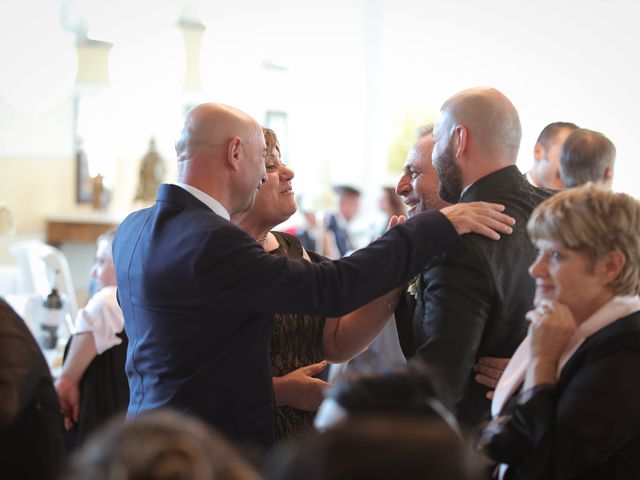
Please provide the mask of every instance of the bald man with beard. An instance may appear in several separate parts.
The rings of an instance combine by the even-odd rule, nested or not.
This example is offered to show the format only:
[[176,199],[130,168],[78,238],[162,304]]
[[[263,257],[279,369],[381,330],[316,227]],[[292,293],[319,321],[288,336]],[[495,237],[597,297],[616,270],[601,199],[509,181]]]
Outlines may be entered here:
[[160,185],[155,206],[128,215],[118,230],[113,247],[118,287],[118,298],[125,317],[125,329],[129,339],[126,368],[131,394],[128,417],[165,406],[199,417],[232,439],[268,447],[273,444],[275,425],[273,392],[268,348],[275,312],[300,313],[340,316],[384,294],[416,274],[431,257],[459,254],[461,247],[460,234],[475,230],[497,238],[495,230],[509,233],[511,220],[499,212],[503,207],[481,203],[472,213],[452,206],[442,212],[427,212],[393,228],[370,246],[342,260],[317,264],[268,254],[252,237],[229,221],[231,215],[249,210],[265,177],[266,143],[260,126],[251,117],[229,106],[203,103],[188,114],[176,150],[178,158],[178,183]]
[[468,427],[477,423],[489,413],[488,387],[474,381],[473,365],[480,357],[510,357],[527,332],[525,314],[531,307],[535,285],[527,270],[536,255],[526,232],[527,221],[535,206],[551,194],[530,185],[515,165],[521,138],[521,128],[517,110],[500,91],[488,88],[475,88],[460,92],[446,101],[441,110],[432,135],[434,143],[432,160],[440,181],[439,194],[444,201],[459,204],[477,201],[497,202],[506,206],[506,212],[516,220],[513,234],[492,243],[475,234],[463,237],[464,253],[456,258],[434,259],[420,275],[413,329],[417,357],[440,369],[454,396],[460,421]]

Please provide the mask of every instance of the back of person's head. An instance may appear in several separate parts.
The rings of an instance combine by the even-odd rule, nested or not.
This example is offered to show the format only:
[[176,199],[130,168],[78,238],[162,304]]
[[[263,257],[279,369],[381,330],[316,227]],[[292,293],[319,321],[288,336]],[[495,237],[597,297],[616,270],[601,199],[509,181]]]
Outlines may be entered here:
[[65,478],[72,480],[222,480],[258,479],[258,475],[245,463],[223,438],[213,432],[199,420],[169,411],[157,411],[142,416],[130,422],[124,423],[120,420],[114,420],[93,435],[81,450],[76,453]]
[[433,418],[382,416],[363,416],[347,420],[324,432],[309,437],[294,447],[284,451],[269,473],[268,478],[272,480],[343,480],[423,479],[440,480],[464,480],[477,479],[477,463],[464,441],[442,423]]
[[323,406],[318,415],[327,413],[333,417],[322,425],[329,425],[346,417],[365,415],[421,416],[439,418],[454,431],[460,431],[452,411],[451,395],[435,370],[420,362],[410,362],[409,364],[381,373],[357,374],[344,378],[326,393],[329,407]]
[[443,140],[448,142],[457,125],[462,125],[467,129],[470,139],[467,140],[467,148],[473,147],[473,150],[487,158],[496,158],[510,164],[515,164],[521,140],[522,132],[519,116],[515,107],[505,95],[496,89],[485,87],[476,87],[464,90],[449,98],[443,105],[441,109],[441,115],[436,126],[436,130],[441,137],[437,141]]
[[602,133],[586,129],[575,129],[566,139],[562,147],[560,158],[560,174],[565,187],[569,188],[584,184],[590,181],[598,183],[610,184],[613,176],[613,170],[616,154],[616,149],[613,143]]

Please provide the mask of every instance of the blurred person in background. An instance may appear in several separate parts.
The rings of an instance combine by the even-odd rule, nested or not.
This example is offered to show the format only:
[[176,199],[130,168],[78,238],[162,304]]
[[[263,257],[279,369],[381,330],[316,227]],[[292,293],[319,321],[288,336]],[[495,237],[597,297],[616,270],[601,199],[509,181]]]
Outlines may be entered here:
[[338,212],[326,214],[326,227],[327,231],[330,235],[332,245],[335,245],[335,250],[328,256],[331,258],[337,258],[345,256],[354,251],[356,247],[355,242],[350,231],[350,226],[358,212],[360,207],[360,202],[361,192],[354,187],[347,185],[334,187],[334,189],[338,196]]
[[379,207],[385,216],[384,228],[386,229],[390,219],[394,216],[398,217],[406,214],[405,208],[401,198],[397,195],[394,187],[383,187],[379,203]]
[[564,188],[564,184],[560,175],[560,151],[565,140],[578,126],[573,123],[567,122],[553,122],[546,126],[540,133],[534,147],[534,166],[526,175],[527,180],[534,186],[548,189],[557,190]]
[[560,174],[566,188],[570,188],[590,182],[601,184],[606,188],[611,189],[613,178],[616,149],[613,143],[602,133],[586,129],[578,129],[573,131],[565,141],[560,154]]
[[56,382],[56,388],[65,420],[67,445],[70,450],[82,444],[92,431],[114,415],[124,417],[129,401],[129,389],[125,371],[126,354],[128,341],[124,329],[124,319],[116,297],[116,277],[112,254],[112,244],[117,229],[113,229],[97,238],[96,258],[91,273],[99,286],[99,290],[90,299],[86,306],[79,311],[76,320],[76,330],[70,339],[60,376]]

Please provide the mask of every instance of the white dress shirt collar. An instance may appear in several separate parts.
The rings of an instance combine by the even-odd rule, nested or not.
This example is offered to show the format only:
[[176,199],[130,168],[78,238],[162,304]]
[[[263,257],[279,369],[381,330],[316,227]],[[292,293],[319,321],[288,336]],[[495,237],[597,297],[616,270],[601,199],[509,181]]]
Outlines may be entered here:
[[181,187],[203,203],[210,208],[213,212],[229,221],[230,219],[230,214],[221,203],[209,195],[194,187],[185,183],[175,182],[174,185]]

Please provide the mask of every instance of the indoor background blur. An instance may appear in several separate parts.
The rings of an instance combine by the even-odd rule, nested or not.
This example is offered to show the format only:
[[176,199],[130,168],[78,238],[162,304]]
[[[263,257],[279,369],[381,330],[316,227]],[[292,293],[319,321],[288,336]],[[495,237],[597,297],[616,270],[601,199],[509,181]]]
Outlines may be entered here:
[[[470,86],[487,85],[498,88],[512,100],[521,115],[523,138],[518,164],[523,173],[531,167],[536,136],[547,123],[562,120],[605,133],[618,147],[614,189],[639,196],[637,177],[640,149],[634,120],[640,106],[638,57],[640,4],[635,0],[450,0],[270,0],[3,0],[0,6],[0,201],[13,225],[0,238],[0,264],[12,264],[9,245],[25,238],[47,239],[47,222],[62,218],[105,218],[114,222],[146,201],[136,199],[141,164],[154,138],[166,182],[175,180],[174,144],[187,108],[203,101],[217,101],[237,106],[276,131],[282,143],[284,161],[295,170],[294,190],[315,200],[315,208],[332,208],[331,186],[350,183],[363,191],[363,215],[375,211],[382,186],[394,184],[417,125],[433,120],[442,102],[453,93]],[[85,292],[94,243],[61,243],[70,261],[78,292]],[[103,211],[96,213],[90,201],[97,175],[106,193]]]

